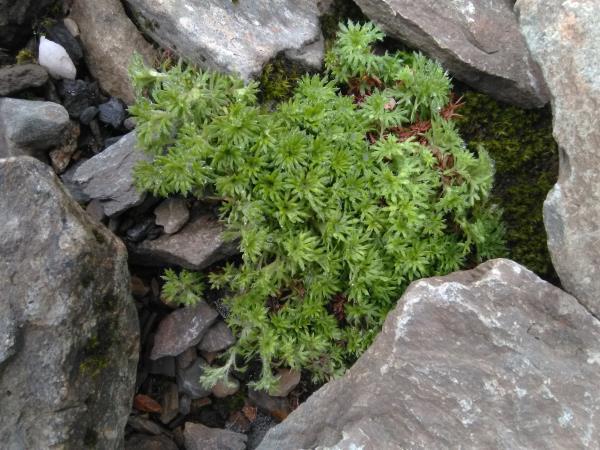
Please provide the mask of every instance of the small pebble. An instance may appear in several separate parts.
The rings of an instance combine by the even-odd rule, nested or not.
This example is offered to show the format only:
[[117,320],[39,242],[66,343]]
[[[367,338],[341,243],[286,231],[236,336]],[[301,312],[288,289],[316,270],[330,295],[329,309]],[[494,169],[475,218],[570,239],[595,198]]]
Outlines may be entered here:
[[135,129],[136,125],[136,119],[133,117],[129,117],[123,122],[123,126],[129,131],[131,131]]
[[78,25],[77,24],[73,19],[69,18],[65,18],[63,21],[64,26],[65,26],[74,38],[77,38],[80,34]]
[[102,122],[110,125],[114,128],[119,128],[123,122],[125,118],[125,111],[124,107],[122,103],[119,99],[113,97],[109,101],[104,103],[99,106],[99,120]]
[[79,117],[80,122],[85,125],[89,125],[91,121],[95,118],[98,113],[98,108],[94,106],[90,106],[85,109],[82,112]]

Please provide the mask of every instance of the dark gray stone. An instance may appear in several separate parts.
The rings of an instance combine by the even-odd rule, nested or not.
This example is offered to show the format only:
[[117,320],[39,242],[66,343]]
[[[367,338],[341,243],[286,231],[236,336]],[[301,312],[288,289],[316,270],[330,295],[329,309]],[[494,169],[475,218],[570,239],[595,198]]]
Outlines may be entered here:
[[200,342],[206,332],[218,317],[218,313],[204,301],[200,301],[196,306],[190,306],[178,309],[163,318],[159,325],[156,333],[150,358],[154,360],[167,356],[176,356],[182,353],[187,349],[196,345]]
[[190,366],[184,369],[179,369],[177,375],[177,384],[180,392],[192,399],[196,399],[206,397],[211,393],[211,389],[205,389],[200,383],[200,378],[203,374],[206,367],[208,367],[208,363],[202,358],[197,358]]
[[[63,105],[67,110],[72,118],[80,118],[84,111],[93,107],[92,105],[98,100],[98,89],[95,83],[88,83],[82,80],[71,80],[65,79],[60,82],[58,91]],[[95,114],[85,122],[81,120],[82,123],[87,124],[95,117]],[[90,111],[86,112],[89,116]]]
[[291,410],[290,404],[287,398],[272,396],[265,392],[252,389],[248,389],[248,397],[250,401],[260,409],[281,421],[287,417],[290,414]]
[[513,0],[463,0],[416,2],[412,0],[355,0],[367,16],[382,27],[389,36],[396,38],[436,59],[458,79],[500,100],[527,108],[541,107],[549,101],[549,96],[538,66],[531,58],[523,38],[520,34],[516,16],[513,12]]
[[198,346],[199,351],[212,352],[218,352],[226,349],[235,343],[235,338],[229,327],[223,321],[219,321],[208,330]]
[[79,118],[81,123],[85,125],[89,125],[90,122],[95,118],[98,113],[98,108],[94,106],[89,106],[82,111]]
[[155,422],[144,417],[140,416],[131,415],[127,421],[127,425],[136,431],[153,435],[160,435],[166,430],[159,425]]
[[595,447],[600,438],[600,393],[598,389],[600,358],[600,323],[574,298],[512,261],[499,259],[486,262],[476,269],[417,281],[410,286],[386,320],[382,331],[371,346],[342,378],[329,382],[315,393],[281,424],[271,430],[258,448],[280,450],[317,447],[390,449],[395,448],[423,449],[442,448],[566,449]]
[[212,428],[207,427],[201,424],[186,422],[184,429],[185,450],[246,450],[246,445],[247,437],[246,435],[228,430]]
[[163,424],[167,424],[177,417],[179,413],[179,392],[177,384],[173,383],[169,383],[164,390],[161,403],[162,411],[160,416],[160,420]]
[[[315,0],[261,0],[233,2],[229,0],[168,0],[160,2],[145,0],[127,0],[145,31],[163,47],[171,49],[184,58],[200,66],[238,74],[245,79],[258,75],[267,62],[281,52],[299,50],[320,40],[322,36],[319,24],[319,12]],[[316,48],[319,56],[314,56],[315,49],[307,53],[306,64],[319,67],[323,57],[323,46]],[[302,60],[304,52],[300,51],[295,56]]]
[[596,316],[600,317],[600,202],[600,171],[597,166],[600,147],[600,30],[598,23],[600,12],[600,3],[550,0],[546,1],[521,0],[516,3],[522,31],[533,55],[540,65],[550,91],[553,116],[553,133],[559,147],[560,165],[558,182],[549,193],[544,205],[544,220],[548,237],[548,245],[554,266],[564,288],[576,297]]
[[24,64],[0,68],[0,96],[9,96],[26,89],[39,87],[43,85],[47,82],[49,77],[46,69],[37,64]]
[[128,17],[120,0],[77,0],[72,4],[70,17],[75,20],[79,27],[81,34],[81,38],[86,54],[86,63],[91,73],[98,82],[103,90],[113,96],[120,98],[128,104],[134,103],[135,96],[128,72],[134,52],[142,55],[148,64],[152,65],[158,54],[141,34]]
[[125,441],[125,450],[178,450],[177,445],[170,439],[164,435],[156,436],[151,436],[143,434],[133,434]]
[[147,217],[128,229],[125,235],[125,239],[129,242],[135,243],[144,240],[147,236],[149,231],[154,225],[154,219],[151,217]]
[[98,199],[103,203],[105,215],[111,217],[141,203],[145,197],[145,193],[138,191],[133,182],[133,168],[140,160],[151,160],[150,156],[137,148],[135,132],[130,132],[115,144],[82,164],[77,168],[70,178],[70,184],[76,184],[81,191],[90,199]]
[[7,48],[13,50],[18,50],[24,45],[31,36],[33,22],[43,17],[51,6],[55,4],[55,0],[0,0],[0,47]]
[[69,125],[69,116],[66,110],[61,105],[50,102],[23,100],[8,98],[0,98],[0,157],[28,155],[43,159],[47,158],[47,151],[53,147],[60,144],[64,133]]
[[110,125],[114,128],[119,128],[123,122],[125,118],[125,110],[123,105],[121,101],[113,97],[109,101],[99,105],[99,114],[98,116],[100,121]]
[[176,265],[193,270],[201,270],[220,260],[238,253],[238,244],[231,242],[225,242],[222,237],[224,229],[222,224],[209,215],[203,215],[192,220],[175,235],[164,235],[155,240],[143,242],[139,244],[128,246],[131,260],[137,264],[148,266],[159,266]]
[[86,448],[90,438],[96,440],[96,448],[101,450],[118,448],[123,445],[124,430],[133,397],[139,348],[139,334],[136,310],[129,293],[129,277],[125,247],[107,229],[93,222],[71,198],[48,166],[30,157],[0,159],[0,221],[2,228],[0,235],[0,279],[3,283],[0,295],[0,438],[2,448],[9,450],[63,448]]
[[83,50],[77,39],[75,38],[63,23],[58,22],[46,30],[46,37],[51,40],[61,45],[67,52],[74,63],[77,64],[83,57]]

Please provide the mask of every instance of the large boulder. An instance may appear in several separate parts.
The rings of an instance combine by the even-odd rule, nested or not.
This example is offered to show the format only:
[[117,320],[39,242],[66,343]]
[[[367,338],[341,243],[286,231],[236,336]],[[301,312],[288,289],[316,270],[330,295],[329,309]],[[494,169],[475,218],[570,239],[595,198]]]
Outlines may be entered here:
[[280,450],[318,447],[388,449],[493,448],[546,448],[567,449],[595,447],[600,440],[600,323],[576,299],[546,282],[515,262],[500,259],[490,261],[473,270],[421,280],[412,284],[388,317],[380,334],[374,343],[342,378],[328,383],[314,394],[281,424],[271,430],[258,448]]
[[33,22],[43,17],[51,6],[60,3],[55,0],[0,0],[0,47],[14,50],[25,44],[31,35],[31,27]]
[[136,310],[129,293],[129,279],[126,249],[107,229],[94,223],[70,197],[49,167],[30,157],[0,159],[0,222],[2,226],[0,236],[0,364],[0,447],[9,450],[36,449],[115,449],[123,445],[124,430],[133,397],[139,348],[139,334]]
[[[143,30],[160,44],[186,59],[202,67],[228,72],[238,73],[242,78],[247,79],[260,73],[264,64],[281,52],[288,52],[291,57],[310,66],[320,66],[323,56],[322,36],[319,24],[319,11],[316,0],[263,0],[245,1],[217,0],[167,0],[159,2],[148,0],[127,0]],[[303,48],[315,44],[308,49]]]
[[520,34],[512,0],[464,0],[442,1],[384,0],[355,0],[365,14],[383,28],[388,35],[398,39],[438,60],[458,79],[500,100],[527,108],[540,107],[548,102],[548,95],[539,69],[530,56],[523,38]]
[[135,101],[133,88],[128,75],[128,68],[134,53],[142,55],[148,64],[153,64],[157,54],[150,44],[144,39],[135,26],[127,16],[120,0],[78,0],[73,3],[70,17],[77,23],[81,32],[81,40],[84,46],[87,64],[93,76],[99,81],[101,88],[113,96],[118,97],[130,104]]
[[521,0],[515,5],[520,17],[521,28],[533,56],[540,65],[550,91],[553,114],[553,133],[559,147],[560,165],[558,182],[550,192],[544,204],[544,220],[548,236],[548,244],[554,266],[565,289],[576,297],[594,313],[600,317],[600,197],[600,170],[598,164],[600,149],[600,37],[600,29],[596,22],[600,14],[600,2],[548,0],[541,1]]
[[9,98],[0,98],[0,158],[25,155],[36,157],[43,160],[47,159],[48,150],[59,145],[63,140],[64,134],[69,126],[69,115],[65,108],[59,104],[51,102],[25,100]]
[[68,178],[68,186],[73,192],[74,197],[100,201],[105,215],[110,216],[116,215],[142,203],[146,196],[145,192],[138,190],[134,183],[133,169],[140,160],[150,160],[151,156],[140,150],[137,146],[137,140],[135,132],[130,132],[105,150],[81,164]]

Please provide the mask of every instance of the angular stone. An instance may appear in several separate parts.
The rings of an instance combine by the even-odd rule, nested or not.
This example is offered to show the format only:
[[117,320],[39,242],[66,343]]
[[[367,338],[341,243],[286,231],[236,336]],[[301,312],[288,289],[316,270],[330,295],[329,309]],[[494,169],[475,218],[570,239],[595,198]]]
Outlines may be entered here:
[[141,203],[145,197],[145,193],[138,191],[133,182],[133,169],[140,160],[151,160],[150,156],[137,148],[137,141],[134,131],[125,136],[115,144],[90,159],[79,166],[71,178],[70,182],[76,184],[79,188],[88,198],[100,200],[104,207],[104,211],[107,216],[113,216]]
[[127,425],[139,432],[155,435],[159,435],[163,433],[164,429],[159,425],[155,422],[144,417],[140,416],[131,415],[127,421]]
[[185,200],[181,198],[168,198],[162,202],[155,208],[154,213],[156,217],[156,224],[163,226],[165,233],[169,234],[173,234],[177,232],[188,222],[190,215],[188,207]]
[[114,128],[119,128],[123,122],[125,118],[125,111],[123,105],[117,98],[113,97],[107,102],[99,105],[99,113],[98,117],[101,122],[111,125]]
[[277,370],[277,375],[279,379],[277,387],[273,392],[270,392],[271,395],[277,397],[285,397],[299,384],[301,379],[301,375],[300,371],[285,368],[281,368]]
[[179,414],[179,393],[177,384],[173,383],[169,383],[163,394],[161,405],[162,407],[162,413],[160,417],[160,421],[164,424],[168,424],[170,422]]
[[196,306],[190,306],[178,309],[174,311],[167,316],[160,322],[155,338],[150,358],[154,360],[166,356],[176,356],[182,353],[188,348],[197,345],[211,325],[216,321],[218,314],[215,310],[204,301],[200,301]]
[[184,432],[185,446],[186,450],[245,450],[246,446],[247,436],[243,434],[227,430],[207,427],[201,424],[186,422]]
[[290,404],[287,398],[272,396],[265,392],[252,389],[248,389],[248,397],[253,404],[266,413],[268,413],[279,421],[284,420],[290,414],[291,410]]
[[218,352],[226,349],[235,343],[235,338],[229,327],[223,321],[219,321],[211,327],[203,338],[198,346],[198,350],[206,352]]
[[39,87],[45,84],[48,80],[48,72],[41,66],[37,64],[24,64],[0,68],[0,96],[8,96],[26,89]]
[[201,270],[227,257],[238,253],[237,243],[223,241],[222,234],[224,228],[222,224],[209,215],[203,215],[193,219],[175,235],[163,235],[157,239],[144,241],[139,244],[128,246],[131,260],[137,264],[147,266],[159,266],[175,265],[192,270]]
[[231,376],[228,376],[227,381],[220,380],[211,390],[211,392],[215,397],[220,398],[225,398],[232,395],[236,394],[240,388],[240,384],[238,380]]
[[143,434],[133,434],[125,441],[125,450],[178,450],[177,445],[170,439],[164,435],[156,436],[151,436]]
[[[94,108],[93,104],[97,101],[99,95],[96,83],[88,83],[83,80],[62,80],[59,85],[59,93],[62,100],[62,104],[73,118],[82,118],[81,122],[85,124],[89,124],[95,115],[88,118],[84,121],[82,116],[85,111],[90,108]],[[88,116],[91,114],[88,111]]]
[[122,4],[119,0],[78,0],[72,4],[70,17],[78,23],[81,33],[81,40],[85,49],[86,62],[92,74],[99,82],[102,89],[111,95],[120,98],[128,104],[133,103],[135,98],[133,90],[128,74],[128,68],[134,53],[138,53],[143,56],[147,63],[152,64],[158,54],[142,36],[126,14]]
[[598,167],[598,155],[600,148],[600,53],[600,29],[597,22],[600,15],[600,4],[596,2],[567,2],[555,0],[542,1],[522,0],[516,3],[522,31],[533,55],[540,65],[551,94],[553,115],[553,133],[559,147],[560,163],[558,182],[549,193],[544,205],[544,220],[548,237],[548,245],[554,266],[565,289],[576,297],[600,318],[600,201],[600,171]]
[[53,168],[57,174],[63,173],[71,162],[72,157],[77,150],[78,146],[78,141],[80,134],[80,128],[79,124],[71,120],[62,137],[62,142],[54,149],[49,152],[50,160]]
[[180,392],[192,399],[198,399],[209,396],[211,392],[210,389],[205,389],[200,383],[200,378],[203,374],[205,368],[209,366],[202,358],[198,358],[187,368],[178,370],[177,377],[177,384]]
[[46,158],[46,151],[61,143],[65,131],[69,125],[69,116],[66,110],[61,105],[50,102],[23,100],[8,98],[0,98],[0,157],[17,156],[25,155],[38,157],[42,159]]
[[[318,9],[315,0],[255,0],[251,2],[224,0],[168,0],[160,2],[145,0],[127,0],[145,31],[162,46],[170,49],[184,58],[202,67],[207,67],[220,71],[238,73],[242,78],[247,79],[260,73],[264,64],[281,52],[301,49],[305,46],[317,42],[321,37]],[[323,57],[322,51],[319,56],[320,61]]]
[[128,289],[129,277],[125,247],[107,229],[94,223],[72,199],[48,166],[30,157],[0,159],[0,221],[2,228],[0,235],[0,277],[2,288],[0,292],[0,437],[1,448],[14,449],[84,448],[92,438],[98,448],[118,448],[123,445],[124,430],[133,397],[139,348],[139,331],[136,310]]
[[484,1],[462,0],[418,2],[410,0],[355,0],[367,16],[382,27],[389,36],[396,38],[436,59],[458,79],[499,100],[527,108],[540,107],[548,102],[549,96],[538,66],[532,60],[518,26],[517,19],[513,11],[513,2],[506,0],[491,0]]
[[271,430],[258,448],[278,450],[323,447],[346,448],[409,448],[413,449],[450,448],[588,448],[600,440],[600,393],[598,389],[600,357],[600,323],[573,297],[545,282],[523,267],[509,260],[498,259],[487,262],[472,270],[422,280],[412,284],[386,319],[383,329],[372,345],[343,377],[326,384],[290,415],[286,421]]

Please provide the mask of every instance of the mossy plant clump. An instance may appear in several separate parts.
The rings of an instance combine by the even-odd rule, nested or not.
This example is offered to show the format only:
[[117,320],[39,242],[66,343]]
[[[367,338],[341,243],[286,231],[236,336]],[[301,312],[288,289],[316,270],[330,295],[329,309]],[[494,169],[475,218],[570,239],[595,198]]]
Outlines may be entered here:
[[457,122],[462,135],[473,150],[482,144],[496,163],[496,179],[493,195],[494,201],[501,205],[506,229],[507,245],[511,259],[521,263],[547,280],[556,283],[558,279],[553,269],[547,247],[547,239],[543,221],[542,210],[543,202],[548,192],[556,181],[558,173],[558,153],[557,146],[552,136],[552,118],[549,109],[535,110],[524,110],[513,106],[501,104],[483,94],[469,92],[464,95],[464,107],[460,109],[461,117]]
[[259,93],[258,97],[260,102],[264,103],[271,102],[277,102],[288,99],[292,96],[300,76],[298,68],[296,64],[288,62],[283,57],[278,57],[270,62],[264,67],[259,79]]
[[[456,106],[451,100],[449,77],[439,65],[419,54],[373,54],[372,44],[383,39],[383,33],[373,24],[358,25],[351,23],[341,26],[337,40],[326,57],[327,75],[302,76],[291,98],[272,111],[257,104],[257,84],[245,84],[232,76],[175,67],[164,73],[145,68],[139,61],[131,70],[139,98],[131,113],[136,116],[138,143],[155,157],[153,161],[140,164],[134,173],[139,187],[165,197],[171,194],[202,196],[209,192],[223,199],[221,213],[231,238],[239,239],[242,256],[241,264],[230,264],[208,276],[213,287],[230,291],[228,323],[239,339],[226,353],[224,365],[207,370],[202,381],[208,386],[226,377],[240,359],[246,363],[258,359],[262,362],[260,377],[250,385],[267,391],[278,383],[272,369],[283,366],[309,372],[317,382],[339,374],[366,349],[409,282],[422,277],[440,275],[502,253],[503,241],[498,209],[488,202],[493,178],[493,164],[483,148],[475,154],[467,149],[453,122]],[[190,275],[167,271],[165,290],[185,303],[201,296],[201,289],[190,287]]]

